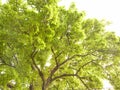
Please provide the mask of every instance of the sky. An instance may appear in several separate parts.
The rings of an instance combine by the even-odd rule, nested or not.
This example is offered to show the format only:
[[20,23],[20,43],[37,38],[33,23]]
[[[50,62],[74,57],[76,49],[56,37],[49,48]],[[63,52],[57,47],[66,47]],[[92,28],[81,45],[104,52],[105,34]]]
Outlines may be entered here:
[[[61,0],[63,1],[58,4],[61,5],[65,5],[67,7],[69,6],[71,2],[75,2],[76,6],[79,10],[80,11],[85,11],[86,13],[86,17],[91,18],[96,18],[102,20],[100,19],[105,19],[106,21],[110,21],[111,23],[110,25],[106,27],[106,30],[115,32],[116,34],[116,35],[120,36],[120,9],[119,11],[120,7],[120,0]],[[8,0],[2,0],[3,4],[4,3]]]
[[[71,2],[75,2],[76,6],[77,7],[79,11],[85,11],[86,13],[86,17],[91,18],[96,18],[100,20],[105,19],[106,21],[110,21],[111,23],[110,25],[106,27],[106,30],[115,32],[116,34],[116,35],[120,36],[120,13],[118,9],[120,9],[120,0],[63,0],[58,4],[61,6],[65,5],[66,7],[67,8],[68,8]],[[113,87],[108,80],[104,79],[106,80],[103,80],[103,90],[114,90]]]
[[111,24],[105,28],[107,29],[105,30],[112,31],[113,31],[117,34],[115,35],[119,35],[120,37],[120,11],[119,13],[120,9],[119,11],[120,7],[120,0],[61,0],[63,1],[58,4],[61,5],[65,5],[67,7],[69,6],[71,2],[75,2],[76,6],[79,10],[80,11],[84,11],[86,12],[86,16],[89,18],[96,18],[102,20],[100,19],[104,19],[111,22]]
[[[86,17],[91,18],[96,18],[102,20],[100,19],[104,19],[111,22],[112,24],[107,27],[106,29],[109,31],[113,31],[117,34],[116,35],[120,36],[120,11],[119,13],[120,9],[119,11],[120,7],[120,0],[63,0],[58,4],[61,5],[65,5],[68,9],[68,5],[69,6],[71,2],[75,2],[76,6],[77,7],[79,11],[85,11],[86,13]],[[104,88],[108,88],[104,90],[108,90],[109,87],[111,89],[109,90],[113,90],[113,88],[110,84],[109,81],[105,80],[103,80]],[[4,3],[8,0],[1,0],[2,2],[3,3]]]

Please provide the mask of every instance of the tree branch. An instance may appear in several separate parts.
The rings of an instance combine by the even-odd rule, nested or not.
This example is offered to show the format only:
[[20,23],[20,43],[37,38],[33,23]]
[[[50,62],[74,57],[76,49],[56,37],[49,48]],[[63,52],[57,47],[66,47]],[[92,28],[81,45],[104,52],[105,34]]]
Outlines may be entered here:
[[[76,57],[84,57],[90,54],[88,53],[84,55],[76,54],[72,56],[67,58],[67,59],[65,59],[62,63],[56,64],[56,66],[51,70],[51,72],[50,72],[50,76],[47,78],[47,82],[46,85],[47,85],[54,80],[52,79],[52,77],[56,71],[57,71],[61,66],[68,62],[69,60],[72,60],[73,58],[76,58]],[[55,54],[54,51],[52,51],[55,56]],[[68,74],[66,75],[65,76],[67,76],[67,75],[70,76],[70,74],[69,75]],[[71,74],[72,75],[74,76],[73,74]],[[63,76],[64,76],[64,75]]]
[[[38,51],[34,48],[33,53],[32,51],[31,57],[33,64],[37,70],[39,74],[39,75],[41,78],[43,82],[43,86],[45,85],[45,80],[43,72],[40,70],[35,61],[34,58]],[[44,88],[45,87],[43,87],[43,88]]]
[[74,55],[69,58],[69,57],[60,64],[58,65],[61,66],[70,60],[76,57],[84,57],[90,55],[88,54],[83,55],[77,54]]
[[82,78],[77,75],[76,77],[81,81],[86,88],[87,90],[91,90],[89,88],[82,79]]
[[1,63],[3,64],[0,64],[1,67],[3,65],[8,66],[13,68],[17,68],[16,67],[6,63]]
[[1,60],[0,65],[0,66],[4,65],[15,68],[16,67],[12,65],[5,62],[6,61],[1,58],[3,57],[0,57],[0,62]]
[[[16,61],[17,65],[18,63],[18,59],[16,55],[18,54],[13,53],[13,57]],[[13,51],[15,49],[11,47],[9,43],[7,43],[8,47]]]
[[87,54],[84,55],[76,54],[74,55],[69,58],[68,58],[61,63],[57,65],[52,69],[49,77],[48,78],[50,82],[50,80],[54,74],[59,68],[60,67],[66,63],[70,60],[76,57],[83,57],[89,55]]
[[65,77],[70,77],[71,76],[76,77],[82,82],[85,87],[89,90],[89,88],[82,79],[86,79],[86,77],[80,77],[79,75],[75,74],[62,74],[62,75],[54,77],[51,81],[51,82],[57,80],[55,79],[59,79]]
[[[62,75],[54,77],[52,80],[53,81],[57,79],[59,79],[65,77],[73,76],[74,78],[74,76],[77,77],[79,75],[75,74],[62,74]],[[85,77],[80,77],[83,79],[85,79]]]
[[58,61],[54,51],[52,47],[51,46],[51,50],[54,56],[55,62],[58,67]]
[[56,65],[52,70],[51,69],[50,75],[47,79],[46,86],[48,86],[48,85],[51,81],[52,77],[59,67],[59,64],[57,58],[61,55],[63,51],[61,51],[57,56],[55,53],[52,47],[51,46],[51,50],[54,56],[55,61]]
[[78,74],[80,70],[86,66],[94,61],[95,61],[97,60],[92,60],[84,64],[77,70],[76,74]]

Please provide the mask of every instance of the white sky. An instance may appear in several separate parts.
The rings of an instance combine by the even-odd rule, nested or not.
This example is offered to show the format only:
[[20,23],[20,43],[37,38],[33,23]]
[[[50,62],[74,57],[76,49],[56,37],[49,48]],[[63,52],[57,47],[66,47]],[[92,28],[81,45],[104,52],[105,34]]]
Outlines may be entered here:
[[80,11],[85,11],[87,16],[88,17],[92,18],[94,17],[100,19],[104,19],[108,21],[110,21],[113,23],[107,27],[107,30],[113,31],[117,34],[115,35],[119,35],[120,37],[120,9],[119,11],[120,7],[120,0],[61,0],[63,1],[58,4],[63,5],[69,6],[71,2],[75,2],[77,7]]
[[[71,2],[75,2],[76,6],[80,11],[84,11],[86,12],[86,16],[89,18],[105,19],[106,20],[111,22],[112,24],[106,27],[108,28],[105,28],[109,31],[113,31],[117,34],[115,35],[119,35],[120,37],[120,9],[119,11],[120,7],[120,0],[63,0],[58,4],[61,5],[65,5],[66,7],[67,8],[68,8]],[[104,89],[102,90],[114,90],[112,86],[109,82],[108,80],[103,80],[103,87]]]
[[[59,4],[69,6],[71,2],[75,2],[77,7],[80,11],[85,11],[87,16],[88,17],[92,17],[90,18],[94,17],[100,19],[104,19],[108,21],[111,21],[112,23],[111,25],[107,26],[107,27],[106,29],[110,31],[113,31],[117,34],[115,35],[119,35],[120,37],[120,9],[119,11],[120,7],[120,0],[61,0],[63,1]],[[3,3],[7,1],[6,0],[2,0]]]

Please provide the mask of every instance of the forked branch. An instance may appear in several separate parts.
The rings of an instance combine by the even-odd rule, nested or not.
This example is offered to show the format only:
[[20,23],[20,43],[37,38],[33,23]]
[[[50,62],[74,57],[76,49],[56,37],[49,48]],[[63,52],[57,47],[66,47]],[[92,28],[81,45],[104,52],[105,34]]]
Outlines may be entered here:
[[45,83],[44,73],[43,75],[43,73],[39,68],[36,63],[34,59],[36,55],[38,52],[34,47],[33,53],[32,51],[31,57],[33,64],[37,70],[39,74],[39,75],[41,78],[43,82],[43,87]]

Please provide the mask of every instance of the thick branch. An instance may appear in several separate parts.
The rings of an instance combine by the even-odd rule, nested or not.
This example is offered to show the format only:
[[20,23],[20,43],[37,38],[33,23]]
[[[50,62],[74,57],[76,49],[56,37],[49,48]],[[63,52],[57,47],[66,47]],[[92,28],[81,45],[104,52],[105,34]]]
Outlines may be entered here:
[[69,58],[68,58],[61,63],[55,66],[51,71],[50,77],[49,77],[50,79],[59,68],[70,60],[76,57],[84,57],[88,55],[88,54],[83,55],[77,54],[74,55]]
[[57,59],[62,53],[63,52],[62,50],[59,54],[58,52],[58,55],[56,55],[52,47],[51,46],[51,50],[54,56],[55,61],[56,65],[52,70],[51,69],[50,75],[47,79],[46,86],[48,86],[48,85],[51,81],[52,77],[59,67],[59,63]]
[[52,80],[52,81],[56,81],[54,80],[59,79],[65,77],[70,77],[71,76],[76,77],[82,82],[85,87],[89,90],[89,88],[82,79],[86,79],[86,77],[80,77],[79,75],[75,74],[62,74],[62,75],[54,77]]
[[39,73],[39,75],[44,82],[44,76],[42,72],[39,68],[35,62],[34,58],[32,58],[32,61],[35,67]]
[[[47,85],[51,82],[53,81],[52,77],[54,74],[59,68],[70,60],[74,59],[72,58],[80,57],[84,57],[88,55],[89,55],[89,53],[84,55],[77,54],[73,55],[74,56],[69,57],[63,61],[63,62],[59,64],[57,63],[55,67],[51,70],[50,76],[47,78],[47,82],[46,85]],[[55,54],[54,51],[53,52],[52,50],[53,54]],[[70,75],[69,73],[68,77]],[[73,74],[72,73],[72,75],[73,75]]]
[[[40,70],[35,61],[34,58],[38,51],[36,51],[35,47],[34,50],[31,55],[31,57],[33,64],[37,70],[39,74],[39,75],[41,78],[43,82],[43,86],[44,86],[45,82],[44,76],[42,71]],[[45,87],[43,87],[43,88],[44,88]]]

